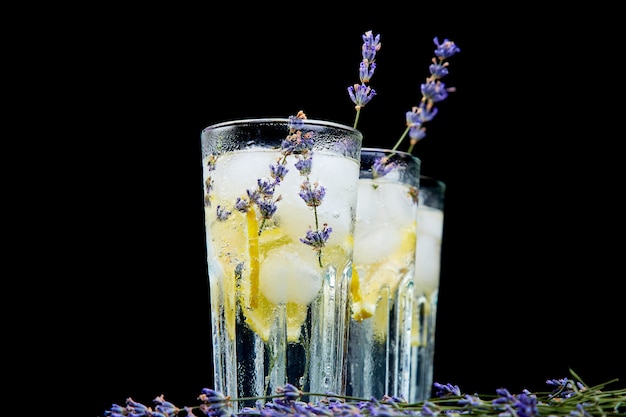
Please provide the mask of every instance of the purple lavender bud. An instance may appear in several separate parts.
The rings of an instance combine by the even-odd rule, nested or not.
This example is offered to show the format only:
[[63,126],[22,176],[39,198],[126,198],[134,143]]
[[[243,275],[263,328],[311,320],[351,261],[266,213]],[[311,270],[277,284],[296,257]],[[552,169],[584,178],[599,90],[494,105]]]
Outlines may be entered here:
[[264,177],[265,178],[261,178],[257,179],[258,189],[259,193],[264,196],[272,196],[274,193],[274,182],[272,181],[268,178]]
[[261,216],[265,219],[270,219],[273,215],[276,212],[277,208],[276,204],[272,201],[269,201],[261,200],[256,202],[259,209]]
[[205,185],[205,190],[206,194],[210,194],[213,188],[213,181],[211,177],[210,176],[206,178]]
[[260,199],[261,201],[261,195],[258,189],[253,190],[247,189],[246,192],[248,196],[250,203],[257,203]]
[[239,212],[245,213],[249,210],[250,206],[250,202],[247,200],[239,198],[237,198],[237,200],[234,206],[236,210],[241,211]]
[[364,84],[370,81],[370,80],[374,73],[376,66],[375,62],[368,65],[366,62],[361,62],[360,65],[359,75],[360,81]]
[[186,417],[196,417],[193,411],[192,407],[184,407],[184,409],[186,413]]
[[438,112],[438,109],[435,107],[430,107],[426,105],[422,102],[418,108],[419,109],[418,114],[417,112],[421,124],[428,122],[434,119]]
[[436,394],[437,397],[457,396],[461,396],[461,391],[459,386],[450,384],[443,384],[436,382],[432,385],[437,389]]
[[206,415],[216,417],[224,415],[228,413],[228,399],[220,392],[212,389],[204,388],[198,399],[204,403],[201,407],[201,409]]
[[279,182],[284,179],[284,178],[286,174],[289,170],[287,169],[285,165],[278,163],[270,165],[270,172],[272,177],[276,179],[277,182]]
[[365,85],[354,84],[354,86],[348,87],[348,93],[355,106],[357,110],[363,107],[370,102],[372,98],[376,95],[376,91]]
[[175,405],[170,402],[166,401],[165,400],[163,395],[155,398],[154,401],[157,405],[155,408],[157,411],[168,417],[175,417],[178,413],[180,411]]
[[325,187],[321,186],[316,182],[312,187],[309,181],[304,181],[300,188],[301,188],[299,195],[303,199],[307,206],[312,207],[316,207],[320,206],[322,202],[325,195],[326,191]]
[[446,39],[440,44],[436,36],[433,40],[437,47],[434,52],[436,56],[442,59],[446,59],[452,56],[456,53],[460,52],[460,48],[456,46],[454,42]]
[[434,102],[438,102],[444,100],[448,95],[448,89],[447,91],[443,82],[431,80],[421,85],[421,91],[424,97],[428,100]]
[[439,79],[445,77],[449,72],[447,68],[447,63],[442,64],[434,63],[429,66],[429,71],[433,77]]
[[122,417],[126,415],[126,409],[123,407],[119,405],[115,404],[113,404],[110,409],[104,412],[105,416],[114,417]]
[[503,388],[501,388],[496,390],[496,392],[500,397],[493,400],[493,403],[496,404],[511,403],[514,399],[514,398],[507,389]]
[[327,224],[324,224],[322,230],[314,231],[310,228],[307,232],[305,238],[301,238],[299,239],[301,242],[310,246],[315,250],[319,252],[322,249],[329,238],[332,230]]
[[410,139],[412,143],[416,143],[416,142],[425,138],[426,136],[426,130],[424,127],[412,126],[409,130],[408,134]]
[[465,395],[465,398],[458,401],[458,405],[464,406],[477,407],[483,405],[483,401],[477,396],[469,395]]
[[288,119],[288,128],[291,130],[300,130],[304,124],[304,122],[303,118],[296,116],[291,115]]
[[381,157],[376,159],[372,165],[372,173],[374,178],[382,177],[390,172],[397,165],[385,157]]
[[300,154],[305,153],[313,149],[314,142],[313,137],[313,132],[308,132],[303,134],[301,131],[296,131],[295,133],[288,135],[286,139],[282,141],[281,148],[281,153],[284,155],[296,154]]
[[518,395],[516,399],[515,406],[517,413],[519,417],[534,417],[539,414],[537,406],[537,397],[533,395],[529,395],[530,393],[526,390]]
[[296,169],[299,171],[300,175],[304,176],[308,176],[311,172],[312,164],[312,158],[310,157],[298,160],[295,164]]
[[434,403],[427,401],[425,401],[422,407],[421,414],[422,416],[427,417],[434,417],[439,415],[439,412],[437,411],[437,407]]
[[579,404],[576,404],[576,409],[571,411],[569,415],[571,417],[590,417],[594,416],[585,409],[586,404],[581,403],[577,403]]
[[213,155],[209,155],[207,159],[207,167],[209,171],[215,170],[215,164],[217,160],[217,156]]
[[363,41],[362,50],[362,56],[364,60],[371,61],[375,59],[376,54],[381,47],[380,40],[380,34],[374,36],[372,31],[366,31],[362,36]]
[[129,397],[126,402],[128,412],[128,416],[132,417],[136,417],[149,416],[149,408],[144,405],[140,403],[134,401]]
[[220,205],[219,204],[216,208],[216,213],[218,222],[219,221],[223,221],[227,220],[232,213],[233,212],[229,211]]
[[284,394],[285,401],[292,402],[296,400],[302,395],[302,393],[298,388],[293,385],[288,383],[283,387],[278,387],[276,390],[277,394]]

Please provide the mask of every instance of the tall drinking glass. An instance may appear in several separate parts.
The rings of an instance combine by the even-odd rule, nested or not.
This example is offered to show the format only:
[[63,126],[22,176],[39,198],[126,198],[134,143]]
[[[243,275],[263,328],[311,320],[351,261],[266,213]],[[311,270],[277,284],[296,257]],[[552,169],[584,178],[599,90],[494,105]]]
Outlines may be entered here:
[[428,176],[420,176],[419,194],[415,272],[416,303],[415,308],[413,333],[414,358],[412,362],[412,379],[411,386],[418,388],[407,398],[410,402],[425,401],[431,397],[433,381],[435,344],[435,333],[440,272],[444,216],[444,201],[446,186],[444,182]]
[[414,287],[417,225],[420,160],[407,153],[385,149],[363,148],[361,152],[361,160],[354,249],[354,267],[351,290],[351,315],[348,360],[348,395],[380,399],[385,395],[393,395],[408,398],[414,388],[411,384],[413,308],[416,296]]
[[[254,397],[275,394],[277,388],[289,383],[304,391],[344,393],[349,311],[349,292],[362,135],[356,129],[339,124],[293,117],[288,119],[256,119],[231,121],[209,126],[201,134],[203,167],[206,239],[213,347],[214,388],[233,398]],[[236,402],[238,408],[255,405],[252,401]]]

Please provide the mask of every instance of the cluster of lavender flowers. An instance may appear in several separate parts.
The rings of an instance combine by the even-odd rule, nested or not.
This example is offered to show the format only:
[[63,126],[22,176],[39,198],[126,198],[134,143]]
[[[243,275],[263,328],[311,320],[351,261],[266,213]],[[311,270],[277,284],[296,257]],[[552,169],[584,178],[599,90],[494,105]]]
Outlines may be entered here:
[[286,157],[289,155],[295,155],[299,158],[295,165],[301,176],[306,177],[300,187],[301,190],[299,194],[307,206],[312,208],[314,213],[315,231],[310,226],[304,238],[300,238],[301,242],[312,247],[318,254],[319,267],[323,266],[321,255],[322,255],[322,250],[329,238],[333,230],[326,223],[320,228],[317,211],[317,207],[321,205],[324,197],[326,193],[326,189],[317,182],[311,183],[308,176],[310,174],[312,165],[312,158],[313,138],[311,132],[303,133],[301,129],[306,116],[304,112],[300,111],[296,116],[289,116],[289,125],[290,133],[283,142],[281,152],[284,156],[281,164],[286,164]]
[[[309,179],[313,161],[312,152],[314,141],[312,132],[302,132],[303,121],[307,118],[304,112],[300,111],[294,116],[289,117],[288,127],[289,131],[287,137],[282,142],[280,152],[281,156],[276,163],[270,165],[270,177],[258,178],[256,189],[246,189],[246,198],[237,198],[233,208],[243,213],[247,213],[253,204],[257,207],[262,218],[258,233],[262,233],[267,221],[271,219],[277,210],[277,203],[281,200],[281,196],[276,194],[276,189],[289,171],[286,165],[288,156],[293,155],[299,159],[294,166],[305,179],[301,185],[299,195],[303,199],[307,206],[313,208],[315,223],[315,231],[311,226],[300,242],[310,246],[318,253],[319,266],[323,267],[321,255],[323,249],[333,229],[324,223],[320,229],[316,207],[320,206],[326,193],[326,189],[317,182],[312,183]],[[216,208],[217,221],[226,221],[233,212],[218,204]],[[206,191],[205,204],[210,207],[211,203],[210,194],[212,187],[212,181],[210,176],[205,183]],[[208,159],[208,167],[211,172],[214,168],[217,157],[213,156]]]
[[[219,417],[223,416],[256,417],[318,417],[322,416],[361,417],[436,417],[442,415],[453,415],[470,414],[476,416],[525,417],[553,416],[560,417],[626,416],[626,389],[605,391],[604,387],[613,381],[593,387],[586,386],[579,380],[564,378],[545,381],[553,390],[549,393],[536,394],[525,390],[515,396],[503,388],[496,390],[497,395],[483,396],[463,394],[457,385],[434,383],[437,397],[420,403],[410,404],[401,398],[385,396],[381,399],[364,399],[324,394],[317,404],[299,400],[304,395],[317,395],[302,392],[290,383],[278,389],[276,395],[256,398],[232,399],[213,389],[204,388],[198,398],[200,405],[180,408],[165,400],[162,395],[154,399],[154,409],[128,398],[124,406],[115,404],[103,414],[108,417],[198,417],[202,416]],[[245,400],[256,400],[255,407],[245,407],[237,412],[233,411],[233,403]]]
[[[461,51],[459,47],[452,41],[445,39],[441,43],[436,36],[434,42],[436,46],[435,55],[429,68],[430,76],[420,85],[422,97],[419,104],[406,113],[406,129],[391,150],[396,150],[408,135],[410,140],[407,152],[412,153],[414,145],[426,136],[424,123],[431,121],[436,115],[438,111],[434,104],[446,100],[449,92],[455,91],[455,87],[448,87],[440,80],[447,75],[449,64],[446,60]],[[378,93],[368,85],[376,69],[376,56],[382,45],[380,41],[380,34],[374,35],[372,31],[367,31],[362,36],[363,41],[362,48],[362,61],[360,62],[359,73],[360,84],[355,84],[348,87],[348,93],[350,98],[355,105],[356,113],[353,127],[357,128],[361,110]]]

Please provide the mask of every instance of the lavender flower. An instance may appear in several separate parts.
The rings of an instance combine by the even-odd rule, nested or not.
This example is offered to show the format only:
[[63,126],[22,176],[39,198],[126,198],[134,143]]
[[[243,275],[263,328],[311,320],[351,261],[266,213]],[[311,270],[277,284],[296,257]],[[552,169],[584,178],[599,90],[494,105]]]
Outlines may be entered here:
[[437,382],[436,381],[433,385],[436,390],[436,397],[455,396],[461,396],[461,390],[457,385],[447,384],[444,385]]
[[324,224],[322,230],[315,230],[309,229],[306,234],[306,238],[300,238],[300,241],[312,247],[315,251],[321,252],[321,250],[325,245],[326,241],[328,240],[332,230],[327,224]]
[[[286,166],[288,156],[294,156],[297,160],[294,165],[304,180],[299,194],[307,206],[313,208],[314,213],[315,231],[309,230],[306,235],[301,241],[314,247],[318,252],[319,266],[323,266],[321,255],[321,250],[331,233],[331,228],[319,229],[317,207],[321,205],[326,192],[325,187],[321,186],[316,182],[312,184],[309,179],[313,162],[313,149],[314,143],[313,132],[304,132],[303,130],[306,114],[301,110],[297,115],[289,117],[288,126],[289,130],[286,137],[281,144],[280,155],[274,164],[269,165],[269,177],[258,178],[256,188],[246,190],[246,197],[238,197],[233,206],[238,212],[247,213],[255,204],[261,219],[258,229],[258,236],[262,233],[268,222],[278,210],[278,202],[283,198],[276,194],[277,188],[290,170]],[[216,216],[218,221],[226,221],[233,212],[223,206],[218,205],[216,209]],[[209,176],[205,182],[205,205],[211,206],[211,191],[213,187],[213,179]],[[210,156],[207,163],[209,172],[215,169],[216,156]]]
[[217,220],[220,221],[224,221],[228,219],[228,217],[233,213],[230,211],[220,205],[219,204],[216,208],[216,212]]
[[[580,385],[581,389],[576,391],[566,400],[543,393],[532,393],[524,389],[520,394],[514,395],[504,388],[498,389],[496,398],[490,401],[483,401],[478,394],[461,398],[461,390],[457,385],[434,383],[439,392],[439,397],[411,404],[400,398],[386,395],[380,399],[347,397],[330,393],[318,393],[304,392],[289,383],[276,389],[275,395],[256,398],[256,406],[244,408],[235,415],[242,417],[429,417],[471,415],[475,417],[569,417],[621,416],[625,415],[626,389],[614,390],[607,390],[606,386],[613,381],[590,388],[586,386],[580,381],[570,381],[574,385]],[[128,398],[125,407],[114,404],[103,414],[108,417],[182,417],[183,411],[187,417],[196,417],[192,411],[199,410],[203,416],[216,417],[236,417],[231,408],[233,402],[251,399],[233,399],[216,390],[204,388],[198,398],[202,404],[192,407],[188,406],[180,408],[166,401],[162,395],[153,400],[156,405],[154,409]],[[304,402],[299,399],[304,395],[322,397],[316,402]],[[568,385],[570,380],[548,380],[549,385]]]
[[448,74],[448,64],[447,59],[460,52],[460,48],[452,41],[445,39],[441,44],[436,36],[433,40],[437,47],[434,51],[435,55],[429,68],[430,75],[420,87],[422,97],[418,106],[414,106],[411,111],[406,113],[407,127],[396,144],[393,149],[397,149],[408,133],[410,139],[408,153],[412,153],[414,145],[425,137],[425,130],[423,124],[433,119],[436,115],[438,110],[433,104],[444,100],[448,97],[448,93],[455,91],[455,87],[446,87],[441,79]]
[[284,394],[284,399],[285,401],[290,403],[296,401],[302,394],[302,393],[298,388],[291,384],[287,384],[283,387],[278,387],[276,390],[277,394]]
[[300,241],[313,247],[318,253],[318,258],[319,266],[323,267],[322,256],[321,258],[322,249],[329,237],[332,230],[325,224],[322,230],[319,229],[317,207],[321,205],[326,192],[325,188],[317,183],[311,184],[308,176],[311,172],[313,159],[312,155],[313,143],[312,132],[303,133],[300,129],[303,127],[303,121],[306,117],[305,112],[301,111],[295,116],[290,116],[289,120],[290,126],[290,133],[283,142],[281,152],[285,158],[289,155],[294,155],[299,159],[294,165],[298,171],[305,179],[301,185],[300,197],[304,200],[305,204],[313,209],[315,225],[315,230],[309,230],[304,238],[300,238]]
[[215,417],[222,416],[228,414],[230,405],[229,398],[225,396],[220,392],[212,389],[204,388],[198,398],[203,403],[200,407],[201,410],[205,415]]
[[575,394],[579,391],[584,389],[584,386],[580,382],[571,380],[567,378],[561,379],[555,379],[547,380],[546,383],[556,387],[552,393],[552,397],[556,397],[565,399],[570,397]]
[[[204,194],[204,202],[205,206],[210,207],[211,205],[211,199],[213,187],[214,182],[211,176],[208,176],[204,184],[206,192]],[[215,163],[217,158],[213,155],[212,155],[207,158],[207,163],[208,171],[213,171],[215,168]]]
[[385,156],[380,158],[376,159],[372,166],[373,176],[374,178],[381,177],[393,170],[395,163],[389,161]]
[[[425,123],[431,121],[437,114],[438,110],[433,104],[446,100],[449,92],[455,91],[455,87],[448,87],[440,80],[448,74],[449,64],[446,60],[461,51],[459,47],[452,41],[445,39],[441,43],[436,36],[433,40],[436,46],[434,52],[435,56],[429,68],[430,75],[420,87],[422,97],[419,104],[406,113],[406,128],[392,149],[396,151],[408,134],[410,141],[407,153],[412,153],[415,144],[426,137]],[[361,108],[371,101],[377,93],[367,85],[374,73],[376,66],[375,62],[376,54],[381,49],[380,34],[374,35],[371,30],[363,33],[362,58],[360,65],[359,73],[361,84],[356,84],[348,88],[349,97],[355,104],[356,113],[353,127],[357,129]],[[380,174],[384,176],[384,170],[380,169]]]
[[312,185],[309,180],[305,180],[301,185],[301,190],[299,196],[303,199],[307,206],[312,207],[317,207],[321,204],[324,197],[326,193],[325,187],[321,186],[316,182]]
[[362,60],[359,67],[359,77],[361,84],[356,84],[348,87],[348,92],[349,96],[355,105],[356,115],[354,126],[356,129],[361,109],[377,94],[376,91],[367,85],[375,72],[376,67],[375,58],[382,45],[380,42],[380,34],[374,35],[372,31],[367,31],[362,36],[363,41],[362,50]]

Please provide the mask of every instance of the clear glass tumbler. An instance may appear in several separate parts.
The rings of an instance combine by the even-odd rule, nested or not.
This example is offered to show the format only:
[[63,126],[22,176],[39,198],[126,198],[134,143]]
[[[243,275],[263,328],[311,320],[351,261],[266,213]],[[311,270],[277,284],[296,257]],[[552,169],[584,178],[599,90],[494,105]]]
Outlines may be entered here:
[[411,376],[411,386],[416,388],[407,399],[411,402],[424,401],[431,397],[433,382],[435,343],[435,335],[438,295],[440,278],[441,255],[444,221],[444,201],[446,186],[444,182],[428,176],[420,176],[417,230],[417,240],[415,270],[415,279],[416,303],[414,311],[413,342],[414,349]]
[[[349,297],[362,134],[351,127],[331,122],[297,118],[236,120],[209,126],[201,133],[207,255],[213,346],[214,388],[233,398],[265,396],[275,394],[277,388],[289,383],[304,391],[341,394],[345,392],[346,377],[345,373],[349,316]],[[235,403],[237,408],[254,405],[254,400]]]
[[414,388],[411,384],[411,369],[413,357],[413,311],[417,295],[414,288],[418,209],[418,192],[420,173],[420,160],[408,153],[386,149],[362,148],[354,249],[354,267],[351,289],[351,316],[349,340],[347,393],[352,396],[381,399],[385,394],[408,398]]

